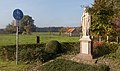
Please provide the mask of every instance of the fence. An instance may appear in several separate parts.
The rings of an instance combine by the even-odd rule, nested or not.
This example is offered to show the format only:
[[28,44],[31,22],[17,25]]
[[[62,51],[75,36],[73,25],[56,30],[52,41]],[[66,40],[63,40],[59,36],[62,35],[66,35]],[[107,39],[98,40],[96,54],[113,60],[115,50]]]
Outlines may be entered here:
[[111,42],[118,42],[119,44],[120,40],[120,36],[112,37],[114,36],[91,36],[91,39],[94,40],[100,41]]

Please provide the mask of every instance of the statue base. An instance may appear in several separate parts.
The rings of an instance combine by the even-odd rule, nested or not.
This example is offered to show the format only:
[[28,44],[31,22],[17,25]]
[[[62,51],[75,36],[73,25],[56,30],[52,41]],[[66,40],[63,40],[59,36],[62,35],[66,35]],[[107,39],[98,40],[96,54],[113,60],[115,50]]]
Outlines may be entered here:
[[90,60],[94,58],[92,56],[91,52],[92,54],[91,49],[91,38],[90,40],[89,36],[83,36],[80,40],[80,52],[77,56],[78,58],[86,60]]
[[81,60],[86,60],[91,61],[93,58],[94,57],[90,54],[78,53],[80,54],[76,55],[76,59],[77,58]]

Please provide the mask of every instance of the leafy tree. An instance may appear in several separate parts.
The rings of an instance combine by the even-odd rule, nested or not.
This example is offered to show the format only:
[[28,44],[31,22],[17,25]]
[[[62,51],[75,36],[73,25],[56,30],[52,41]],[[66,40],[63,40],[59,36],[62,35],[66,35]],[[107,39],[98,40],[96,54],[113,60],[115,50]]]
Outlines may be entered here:
[[64,34],[66,30],[66,28],[62,27],[61,28],[59,31],[59,35],[64,35]]
[[5,31],[5,32],[10,33],[16,33],[16,31],[15,22],[13,20],[11,23],[6,26]]
[[19,26],[20,30],[20,32],[24,32],[23,31],[27,33],[28,34],[30,34],[30,32],[34,32],[36,28],[36,26],[34,24],[34,20],[32,19],[33,18],[28,15],[25,15],[21,21]]
[[92,21],[91,30],[94,34],[99,36],[110,35],[115,34],[116,36],[116,30],[113,29],[116,27],[112,22],[113,22],[113,19],[118,12],[119,8],[120,7],[116,5],[116,1],[119,1],[117,0],[95,0],[93,5],[92,8],[91,8],[88,10],[91,15],[92,15]]

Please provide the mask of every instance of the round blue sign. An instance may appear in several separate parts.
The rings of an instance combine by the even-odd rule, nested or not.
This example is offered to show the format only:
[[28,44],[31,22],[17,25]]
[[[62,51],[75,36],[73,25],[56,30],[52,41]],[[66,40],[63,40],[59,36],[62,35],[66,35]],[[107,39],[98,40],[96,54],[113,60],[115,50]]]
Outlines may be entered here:
[[19,21],[20,20],[23,18],[23,12],[19,9],[15,9],[13,12],[13,17],[17,20]]

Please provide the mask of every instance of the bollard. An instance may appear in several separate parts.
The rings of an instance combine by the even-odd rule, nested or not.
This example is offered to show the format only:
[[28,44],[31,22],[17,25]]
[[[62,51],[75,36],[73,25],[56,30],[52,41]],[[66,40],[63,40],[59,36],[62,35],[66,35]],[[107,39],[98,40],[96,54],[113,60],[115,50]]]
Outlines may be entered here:
[[120,37],[117,37],[117,41],[119,44],[120,38]]
[[40,39],[39,36],[36,36],[37,38],[36,37],[37,40],[36,41],[38,45],[40,43]]

